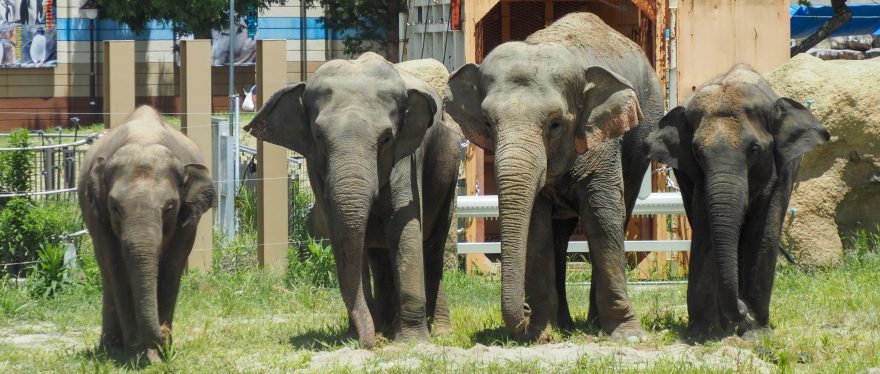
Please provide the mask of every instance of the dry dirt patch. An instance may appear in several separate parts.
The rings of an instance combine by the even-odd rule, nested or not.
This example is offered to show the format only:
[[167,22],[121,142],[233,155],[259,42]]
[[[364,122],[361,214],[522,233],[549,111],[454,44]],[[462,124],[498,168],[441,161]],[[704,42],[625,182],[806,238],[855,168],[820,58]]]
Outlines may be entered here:
[[528,363],[553,371],[569,369],[580,363],[598,362],[620,369],[642,370],[651,368],[660,363],[681,363],[702,369],[741,372],[753,372],[770,373],[774,366],[764,361],[750,350],[729,346],[723,346],[708,351],[705,347],[694,346],[678,343],[656,347],[642,346],[629,346],[617,344],[588,343],[584,344],[559,343],[525,347],[490,347],[479,344],[469,349],[423,344],[410,347],[392,346],[374,350],[344,348],[333,352],[320,352],[313,355],[307,367],[313,371],[347,366],[352,369],[376,369],[383,371],[394,369],[417,369],[422,362],[428,361],[447,367],[483,368],[493,365]]

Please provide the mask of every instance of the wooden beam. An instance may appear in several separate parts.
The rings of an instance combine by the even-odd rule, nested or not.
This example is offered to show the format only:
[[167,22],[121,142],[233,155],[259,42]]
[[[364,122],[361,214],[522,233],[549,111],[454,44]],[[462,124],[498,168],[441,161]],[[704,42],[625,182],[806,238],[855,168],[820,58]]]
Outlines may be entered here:
[[510,40],[510,2],[501,2],[501,42],[504,43]]
[[[217,181],[216,172],[213,168],[212,158],[213,154],[212,127],[205,124],[211,124],[211,40],[185,40],[181,42],[180,56],[181,64],[180,90],[182,115],[181,120],[181,129],[198,147],[211,174]],[[201,216],[197,229],[195,242],[187,261],[187,269],[206,272],[211,268],[213,257],[213,224],[214,212],[212,208]]]

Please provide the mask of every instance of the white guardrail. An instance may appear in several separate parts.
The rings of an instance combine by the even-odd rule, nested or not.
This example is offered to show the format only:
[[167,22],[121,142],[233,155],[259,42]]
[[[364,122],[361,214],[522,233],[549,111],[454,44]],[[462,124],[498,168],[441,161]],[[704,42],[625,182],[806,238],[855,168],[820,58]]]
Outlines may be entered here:
[[[641,190],[633,211],[633,216],[641,215],[686,214],[680,192],[650,192],[650,170],[643,181]],[[457,196],[457,212],[458,218],[494,218],[499,216],[498,199],[497,195],[487,195],[483,196]],[[624,244],[626,252],[667,252],[688,251],[690,247],[690,240],[652,240],[634,241],[626,240]],[[461,242],[458,245],[458,254],[500,254],[500,243],[496,242],[473,243]],[[571,241],[567,252],[572,253],[585,253],[589,251],[587,241]]]

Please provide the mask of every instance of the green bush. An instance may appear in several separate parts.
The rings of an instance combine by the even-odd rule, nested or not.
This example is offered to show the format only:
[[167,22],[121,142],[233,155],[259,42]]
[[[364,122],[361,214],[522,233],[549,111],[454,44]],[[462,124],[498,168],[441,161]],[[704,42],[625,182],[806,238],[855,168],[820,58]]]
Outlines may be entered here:
[[[27,198],[12,198],[0,212],[0,263],[17,263],[38,260],[37,250],[44,246],[57,244],[61,242],[61,236],[77,231],[82,227],[79,211],[74,202],[66,200],[55,201],[51,200],[37,203]],[[22,268],[10,269],[14,273],[18,273]]]
[[238,220],[238,226],[241,231],[254,231],[257,229],[256,214],[256,196],[250,189],[242,185],[234,199],[236,217]]
[[313,200],[310,187],[306,182],[305,186],[301,181],[295,181],[290,184],[288,215],[288,230],[289,240],[293,246],[300,250],[301,252],[305,252],[306,246],[309,242],[308,219]]
[[308,285],[320,287],[337,287],[338,283],[334,258],[331,246],[324,246],[322,242],[317,241],[310,237],[308,237],[306,242],[305,251],[301,252],[293,247],[288,247],[288,267],[287,280],[290,285]]
[[39,258],[37,263],[31,266],[31,271],[28,284],[33,297],[41,298],[50,298],[65,288],[70,282],[67,275],[69,268],[64,262],[65,245],[58,243],[54,243],[45,245],[36,251]]
[[[14,151],[0,152],[0,189],[9,192],[27,192],[31,190],[32,181],[33,159],[33,155],[32,151],[20,150]],[[10,133],[8,148],[24,148],[29,146],[28,134],[28,130],[22,129],[14,130]]]

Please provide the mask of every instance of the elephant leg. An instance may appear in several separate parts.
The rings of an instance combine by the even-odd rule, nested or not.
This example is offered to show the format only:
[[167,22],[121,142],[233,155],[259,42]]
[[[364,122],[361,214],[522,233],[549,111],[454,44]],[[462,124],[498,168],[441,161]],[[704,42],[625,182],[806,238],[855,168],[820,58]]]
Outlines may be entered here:
[[122,349],[125,341],[117,307],[116,292],[116,285],[110,270],[115,268],[113,268],[109,258],[109,252],[119,249],[111,247],[111,241],[101,237],[102,235],[93,229],[92,232],[92,239],[95,251],[95,257],[101,273],[102,289],[102,326],[100,342],[100,346],[106,349]]
[[547,248],[548,244],[553,243],[552,214],[552,207],[545,198],[537,197],[532,212],[530,221],[527,246],[525,284],[525,299],[531,310],[530,326],[528,326],[528,335],[536,337],[548,327],[558,327],[557,319],[559,312],[559,294],[556,288],[557,284],[555,253]]
[[170,343],[175,309],[182,275],[186,267],[188,258],[195,240],[197,221],[191,227],[180,230],[164,253],[159,265],[158,304],[159,321],[163,340],[166,344]]
[[397,316],[395,330],[395,339],[404,341],[409,340],[426,340],[429,336],[428,332],[425,307],[426,307],[423,251],[419,208],[408,204],[391,213],[390,221],[386,227],[387,233],[387,239],[391,249],[394,288],[398,302]]
[[373,297],[375,305],[374,319],[374,323],[377,330],[381,331],[392,328],[395,317],[397,306],[391,261],[388,254],[388,250],[380,248],[373,248],[368,251],[369,255],[369,259],[373,280]]
[[633,309],[626,290],[626,267],[624,251],[625,210],[623,198],[623,188],[619,174],[616,168],[597,169],[583,185],[584,194],[580,206],[582,228],[587,234],[592,264],[591,302],[590,309],[595,310],[599,324],[604,331],[616,337],[641,339],[646,335]]
[[769,204],[759,204],[756,212],[750,215],[756,218],[746,220],[741,239],[741,257],[743,262],[739,276],[743,281],[742,298],[749,306],[753,318],[746,319],[755,326],[743,326],[744,328],[767,327],[769,323],[769,309],[780,242],[780,234],[791,192],[791,183],[790,178],[785,178],[778,184],[784,187],[775,190]]
[[440,210],[445,214],[440,214],[437,220],[430,229],[430,236],[423,242],[424,254],[426,313],[431,322],[432,331],[437,334],[445,333],[451,331],[451,320],[442,283],[445,249],[450,227],[453,219],[452,212],[452,205],[455,198],[454,184],[450,189],[449,194]]
[[114,239],[106,238],[101,234],[92,234],[96,258],[101,272],[104,298],[102,329],[102,343],[106,342],[113,347],[117,347],[127,351],[135,346],[138,334],[135,319],[131,287],[125,265],[121,257],[119,247]]
[[[696,203],[691,209],[692,217],[688,217],[692,227],[692,240],[689,263],[687,296],[688,320],[687,335],[699,338],[714,336],[721,333],[723,329],[720,311],[717,299],[717,269],[715,255],[711,245],[706,209],[702,204]],[[696,201],[703,201],[702,189],[697,186],[694,197]]]
[[571,235],[577,226],[578,219],[557,220],[553,220],[553,236],[555,263],[555,273],[556,287],[559,303],[557,320],[560,327],[566,329],[573,327],[573,321],[571,317],[567,301],[566,289],[567,251],[568,245]]

